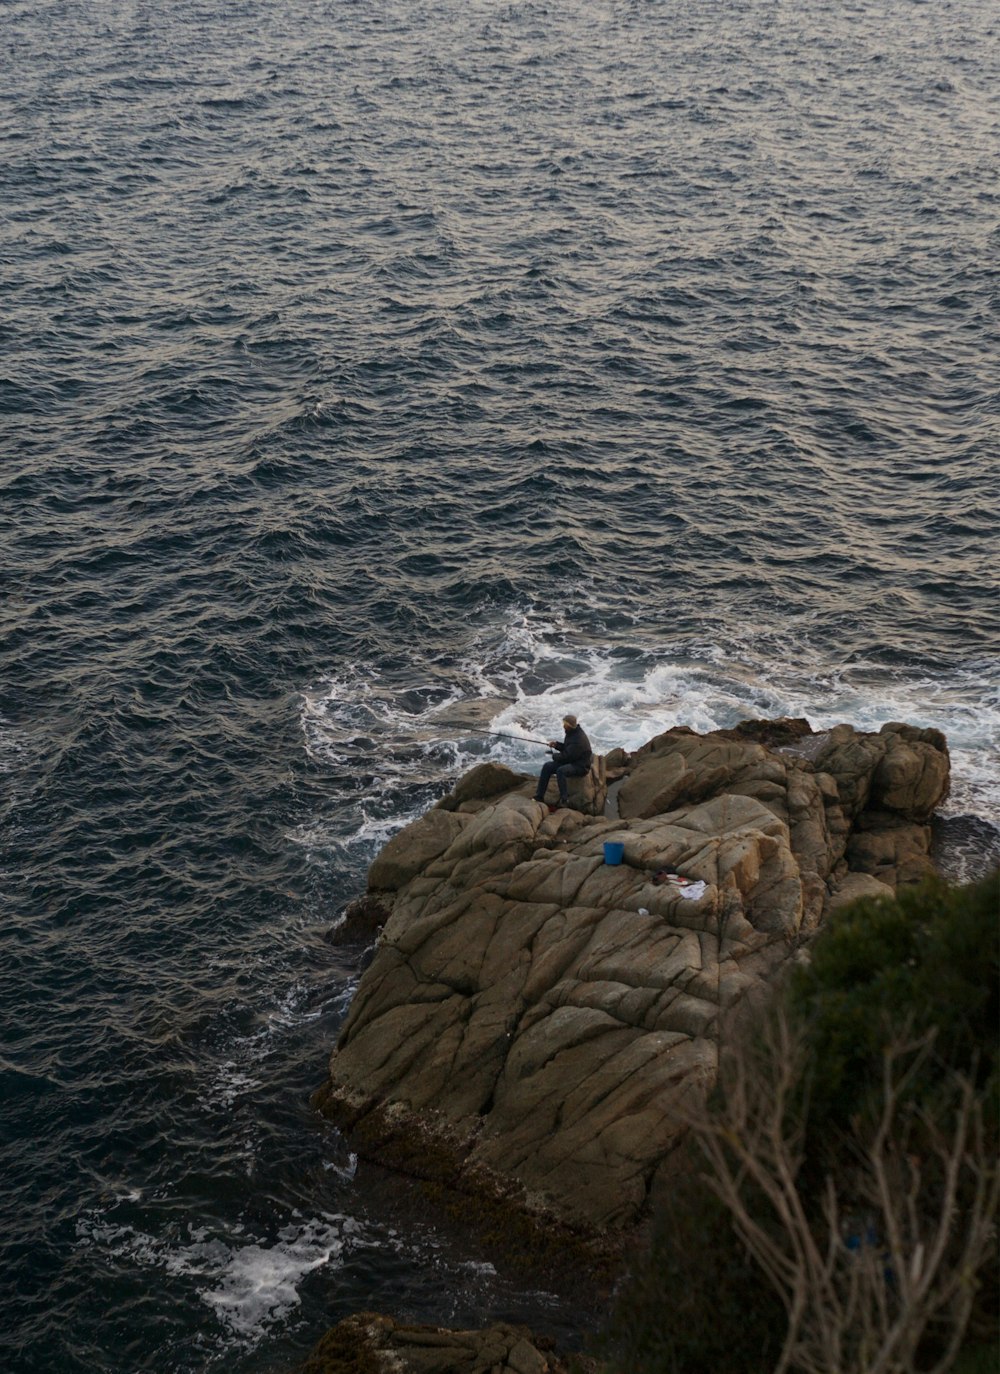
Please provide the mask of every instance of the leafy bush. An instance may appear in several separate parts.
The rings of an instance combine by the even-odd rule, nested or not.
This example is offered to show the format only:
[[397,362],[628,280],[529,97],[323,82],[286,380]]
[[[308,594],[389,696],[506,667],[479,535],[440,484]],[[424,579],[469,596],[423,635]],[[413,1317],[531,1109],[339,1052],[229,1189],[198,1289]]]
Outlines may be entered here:
[[895,899],[864,899],[835,914],[812,947],[810,964],[794,974],[789,991],[790,1016],[802,1027],[810,1054],[807,1107],[810,1136],[816,1141],[848,1126],[852,1116],[870,1106],[871,1093],[879,1088],[883,1047],[904,1031],[916,1040],[934,1033],[934,1055],[912,1091],[927,1094],[951,1071],[969,1077],[983,1094],[986,1119],[996,1128],[998,1117],[998,1027],[1000,1023],[1000,872],[974,885],[953,888],[938,879],[901,891]]

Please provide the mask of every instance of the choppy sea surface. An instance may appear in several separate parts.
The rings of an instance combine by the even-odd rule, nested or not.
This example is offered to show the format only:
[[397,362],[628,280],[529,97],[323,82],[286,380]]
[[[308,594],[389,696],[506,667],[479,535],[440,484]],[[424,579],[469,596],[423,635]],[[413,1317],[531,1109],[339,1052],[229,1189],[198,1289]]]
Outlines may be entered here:
[[475,0],[1,1],[0,12],[0,804],[0,1364],[12,1373],[117,1374],[288,1369],[329,1323],[361,1307],[456,1325],[513,1316],[571,1340],[588,1322],[558,1285],[528,1285],[433,1215],[379,1200],[343,1141],[308,1109],[359,970],[324,939],[380,843],[484,756],[536,769],[538,748],[471,728],[547,736],[571,708],[601,748],[635,745],[675,722],[705,730],[772,713],[873,728],[896,718],[945,730],[955,779],[935,836],[944,871],[959,879],[984,873],[1000,851],[998,563],[1000,392],[1000,15],[991,0],[825,4],[814,0],[570,0],[507,4]]

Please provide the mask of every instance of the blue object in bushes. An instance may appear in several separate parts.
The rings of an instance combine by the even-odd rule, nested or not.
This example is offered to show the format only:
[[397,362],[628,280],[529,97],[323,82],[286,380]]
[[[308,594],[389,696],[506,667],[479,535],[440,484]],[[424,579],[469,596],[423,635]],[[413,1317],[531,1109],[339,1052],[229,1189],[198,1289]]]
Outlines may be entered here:
[[625,847],[623,842],[607,841],[603,844],[604,856],[604,862],[608,865],[619,865],[622,861]]

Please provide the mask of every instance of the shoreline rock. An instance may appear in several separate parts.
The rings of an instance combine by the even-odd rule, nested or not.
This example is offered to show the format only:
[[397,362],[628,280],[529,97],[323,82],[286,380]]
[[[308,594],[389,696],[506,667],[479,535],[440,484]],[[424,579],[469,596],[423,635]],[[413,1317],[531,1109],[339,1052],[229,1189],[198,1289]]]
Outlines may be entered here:
[[[859,895],[887,894],[931,871],[929,817],[947,794],[950,761],[941,733],[892,723],[873,735],[845,725],[814,733],[805,720],[754,721],[703,736],[681,728],[662,733],[629,757],[618,750],[585,779],[579,808],[554,812],[531,800],[535,780],[491,763],[472,770],[441,803],[391,839],[370,867],[368,902],[387,917],[332,1056],[329,1080],[313,1098],[317,1107],[347,1132],[360,1156],[457,1189],[586,1243],[610,1244],[643,1219],[651,1189],[663,1181],[681,1136],[684,1098],[707,1091],[714,1080],[721,1017],[769,983],[818,928],[826,912]],[[694,901],[675,883],[656,880],[666,870],[706,884]],[[605,865],[602,844],[610,838],[624,844],[624,863]]]
[[300,1367],[297,1374],[446,1374],[540,1374],[569,1374],[568,1366],[555,1354],[549,1342],[530,1333],[527,1329],[503,1323],[479,1330],[453,1330],[431,1326],[407,1326],[383,1315],[367,1312],[349,1317],[327,1332]]

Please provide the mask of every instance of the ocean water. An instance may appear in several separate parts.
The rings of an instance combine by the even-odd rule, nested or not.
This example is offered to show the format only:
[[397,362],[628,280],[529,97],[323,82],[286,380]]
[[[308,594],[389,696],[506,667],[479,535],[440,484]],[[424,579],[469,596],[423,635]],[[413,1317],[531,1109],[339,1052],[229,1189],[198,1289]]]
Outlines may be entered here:
[[577,711],[598,747],[631,746],[678,721],[702,730],[772,713],[874,728],[893,718],[943,728],[952,744],[953,790],[935,830],[941,866],[958,880],[982,874],[1000,855],[998,557],[1000,398],[1000,16],[991,0],[822,4],[817,0],[575,0],[506,4],[475,0],[1,1],[0,6],[0,951],[0,1365],[16,1374],[285,1370],[338,1317],[372,1306],[406,1319],[469,1324],[513,1316],[572,1341],[590,1319],[558,1281],[534,1286],[403,1190],[378,1183],[307,1106],[359,975],[356,957],[324,939],[382,841],[486,756],[535,770],[543,753],[517,737],[551,733],[566,709]]

